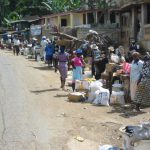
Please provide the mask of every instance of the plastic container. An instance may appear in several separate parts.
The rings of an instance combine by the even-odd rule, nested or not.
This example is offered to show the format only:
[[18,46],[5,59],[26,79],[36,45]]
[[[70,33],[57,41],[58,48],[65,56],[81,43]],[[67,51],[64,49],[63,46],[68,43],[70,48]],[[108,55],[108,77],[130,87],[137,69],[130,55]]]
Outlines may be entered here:
[[110,98],[110,104],[119,104],[124,105],[125,104],[124,93],[123,91],[115,92],[117,91],[112,91],[112,94]]
[[121,84],[113,84],[112,87],[112,91],[118,92],[123,90],[123,85]]

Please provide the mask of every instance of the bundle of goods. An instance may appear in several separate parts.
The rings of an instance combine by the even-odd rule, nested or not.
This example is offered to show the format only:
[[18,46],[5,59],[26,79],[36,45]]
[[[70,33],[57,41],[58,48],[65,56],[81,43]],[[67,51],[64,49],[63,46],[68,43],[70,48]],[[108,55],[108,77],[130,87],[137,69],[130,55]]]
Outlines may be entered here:
[[115,82],[112,86],[112,93],[110,99],[110,104],[119,104],[124,105],[125,103],[124,95],[125,95],[124,91],[123,90],[123,85],[118,83],[117,82],[116,80],[116,84]]
[[68,85],[69,86],[73,85],[72,84],[72,71],[68,71],[67,74],[66,82]]
[[94,81],[96,82],[91,82],[90,86],[90,90],[88,94],[88,102],[92,103],[96,105],[104,105],[109,106],[109,103],[110,93],[108,89],[104,89],[102,86],[104,85],[99,81]]
[[68,96],[68,100],[71,102],[77,102],[85,100],[85,96],[86,94],[85,93],[77,92],[72,92],[74,93],[69,93]]
[[92,77],[91,71],[85,71],[85,75],[84,73],[83,78],[83,79],[87,80],[85,79],[91,79]]
[[72,76],[69,75],[66,79],[66,84],[67,82],[68,86],[71,86],[72,84]]
[[93,78],[86,78],[83,80],[76,80],[75,83],[75,87],[76,91],[85,91],[90,90],[90,84],[94,81],[96,80]]
[[109,106],[109,103],[110,93],[108,89],[105,89],[101,87],[100,90],[99,90],[95,92],[96,98],[93,102],[93,104],[98,105],[102,105]]
[[121,150],[117,147],[115,147],[111,145],[102,145],[104,146],[99,146],[99,150]]
[[126,150],[149,150],[150,148],[150,122],[144,122],[139,125],[135,126],[131,126],[121,127],[120,130],[123,136],[123,149]]
[[95,92],[99,90],[100,90],[100,88],[104,85],[99,81],[93,81],[95,82],[91,82],[90,87],[90,91],[88,93],[88,102],[92,103],[96,97],[96,96]]
[[125,103],[124,96],[124,92],[122,91],[117,91],[119,92],[112,91],[112,93],[110,99],[110,104],[119,104],[124,105]]
[[89,90],[90,88],[90,83],[88,81],[84,80],[80,81],[82,80],[76,80],[75,83],[75,89],[76,91],[80,91]]
[[112,85],[112,91],[118,92],[123,90],[123,88],[122,84],[118,84],[116,83]]

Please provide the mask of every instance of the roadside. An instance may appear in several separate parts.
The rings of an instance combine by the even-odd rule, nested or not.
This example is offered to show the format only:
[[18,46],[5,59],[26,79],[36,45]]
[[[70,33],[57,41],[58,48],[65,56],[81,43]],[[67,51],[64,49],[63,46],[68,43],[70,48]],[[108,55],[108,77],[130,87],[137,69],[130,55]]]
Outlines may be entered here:
[[[43,62],[36,62],[33,60],[29,60],[22,56],[13,56],[11,52],[5,51],[0,51],[0,90],[1,100],[1,107],[0,126],[1,137],[0,144],[0,149],[4,150],[10,148],[13,150],[80,150],[98,150],[98,144],[109,144],[119,146],[121,147],[122,141],[122,137],[119,129],[122,125],[137,124],[142,121],[146,121],[150,119],[150,108],[144,109],[144,113],[140,114],[133,113],[127,107],[123,108],[119,106],[113,107],[99,107],[84,103],[72,103],[67,101],[67,92],[62,91],[59,87],[59,74],[54,72],[54,70],[50,70]],[[74,138],[78,136],[81,137],[85,140],[80,142]]]

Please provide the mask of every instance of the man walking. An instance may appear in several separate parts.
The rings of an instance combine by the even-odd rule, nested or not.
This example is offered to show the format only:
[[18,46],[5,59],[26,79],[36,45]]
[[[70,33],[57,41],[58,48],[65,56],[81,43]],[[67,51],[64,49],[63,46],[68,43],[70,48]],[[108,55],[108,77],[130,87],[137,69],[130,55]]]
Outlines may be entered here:
[[18,56],[20,49],[19,51],[20,41],[18,37],[17,37],[15,38],[14,39],[14,51],[13,49],[14,56],[16,54]]

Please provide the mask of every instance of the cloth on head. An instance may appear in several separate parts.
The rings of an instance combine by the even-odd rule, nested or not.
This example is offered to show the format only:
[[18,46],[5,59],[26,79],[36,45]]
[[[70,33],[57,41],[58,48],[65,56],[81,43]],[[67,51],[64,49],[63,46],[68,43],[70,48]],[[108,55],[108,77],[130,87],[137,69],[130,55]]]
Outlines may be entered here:
[[46,40],[46,36],[44,36],[43,35],[42,40]]
[[114,51],[114,47],[110,46],[109,48],[108,46],[108,50],[112,52]]
[[98,49],[98,46],[96,44],[92,44],[91,47],[91,49]]
[[76,52],[76,54],[82,54],[82,50],[81,49],[77,49]]
[[37,39],[35,37],[31,39],[35,40],[33,41],[37,41]]

